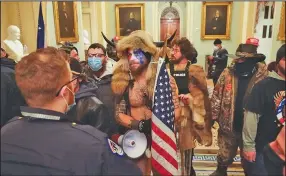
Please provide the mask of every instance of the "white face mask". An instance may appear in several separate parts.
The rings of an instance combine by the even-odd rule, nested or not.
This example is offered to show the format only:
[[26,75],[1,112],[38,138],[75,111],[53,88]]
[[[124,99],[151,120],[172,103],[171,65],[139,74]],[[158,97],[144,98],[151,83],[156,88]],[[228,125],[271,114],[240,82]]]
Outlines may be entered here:
[[[75,100],[75,95],[74,98],[74,103],[70,105],[69,105],[67,101],[64,97],[65,96],[62,96],[67,106],[66,114],[68,111],[69,111],[76,105]],[[74,96],[74,92],[71,91],[70,88],[67,87],[67,88]]]
[[213,50],[214,48],[214,51],[216,51],[220,48],[218,46],[214,46]]

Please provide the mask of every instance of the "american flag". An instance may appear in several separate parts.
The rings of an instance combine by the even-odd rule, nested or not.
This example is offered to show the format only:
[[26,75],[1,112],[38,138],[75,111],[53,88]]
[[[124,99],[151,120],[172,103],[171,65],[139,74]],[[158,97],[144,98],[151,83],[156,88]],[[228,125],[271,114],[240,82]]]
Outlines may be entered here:
[[152,171],[153,175],[178,175],[178,165],[176,147],[176,140],[174,130],[174,116],[175,118],[174,109],[174,105],[172,99],[172,93],[169,76],[166,68],[166,64],[163,62],[160,68],[160,61],[159,63],[159,73],[157,73],[157,79],[155,87],[154,95],[152,121],[152,132],[151,155]]

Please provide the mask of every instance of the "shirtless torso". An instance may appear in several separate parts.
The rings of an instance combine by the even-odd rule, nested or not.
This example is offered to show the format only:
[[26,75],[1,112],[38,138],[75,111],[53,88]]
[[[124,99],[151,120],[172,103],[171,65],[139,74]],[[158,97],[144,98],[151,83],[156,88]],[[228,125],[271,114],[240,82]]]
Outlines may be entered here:
[[[148,101],[147,84],[146,79],[143,78],[139,80],[134,80],[132,84],[131,82],[128,89],[128,107],[125,102],[124,97],[117,106],[117,116],[116,114],[117,120],[121,125],[131,129],[130,125],[132,121],[137,120],[135,121],[147,120],[151,118],[152,116],[152,112],[149,106],[148,105]],[[144,175],[150,175],[151,169],[151,162],[150,158],[147,158],[145,154],[144,155],[134,161],[142,171]],[[129,107],[129,109],[126,108]]]

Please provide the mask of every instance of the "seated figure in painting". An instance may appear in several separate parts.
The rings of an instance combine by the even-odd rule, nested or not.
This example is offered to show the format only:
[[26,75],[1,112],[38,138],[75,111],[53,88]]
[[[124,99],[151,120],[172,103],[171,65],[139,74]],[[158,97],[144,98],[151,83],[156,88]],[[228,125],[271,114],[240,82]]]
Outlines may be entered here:
[[221,11],[217,10],[216,9],[215,14],[214,16],[209,23],[208,27],[206,32],[208,32],[205,34],[210,35],[225,35],[226,33],[226,26],[225,22],[223,18],[220,14],[220,12]]
[[136,30],[139,30],[140,28],[140,22],[135,19],[135,16],[133,12],[130,12],[129,17],[129,19],[125,27],[125,33],[123,34],[128,35],[132,32]]

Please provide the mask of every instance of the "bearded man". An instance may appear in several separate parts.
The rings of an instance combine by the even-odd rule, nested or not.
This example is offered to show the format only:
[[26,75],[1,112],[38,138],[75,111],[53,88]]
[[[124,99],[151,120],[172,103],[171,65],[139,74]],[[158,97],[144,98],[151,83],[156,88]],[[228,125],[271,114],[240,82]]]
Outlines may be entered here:
[[182,107],[182,111],[179,119],[177,123],[177,130],[179,133],[179,147],[181,155],[181,175],[196,175],[192,165],[193,151],[195,147],[195,139],[200,143],[208,146],[212,144],[210,100],[208,98],[208,93],[207,89],[206,76],[204,71],[202,67],[194,64],[192,62],[196,57],[196,51],[191,43],[187,38],[183,37],[183,38],[175,40],[172,47],[170,61],[169,65],[170,73],[174,78],[178,87],[179,93],[180,103]]
[[[116,46],[119,59],[115,67],[111,84],[113,92],[117,96],[116,119],[121,126],[121,134],[124,134],[127,130],[132,129],[138,130],[146,135],[149,141],[150,140],[151,128],[152,106],[153,94],[157,70],[157,62],[159,58],[156,46],[153,42],[152,37],[147,32],[140,30],[133,32],[128,36],[120,40]],[[151,171],[150,146],[147,146],[146,155],[142,156],[137,162],[138,165],[144,173],[144,175],[150,175]],[[177,87],[173,78],[170,76],[170,83],[172,90],[172,95],[174,106],[175,119],[179,118],[180,111]],[[153,172],[153,174],[157,174]]]

